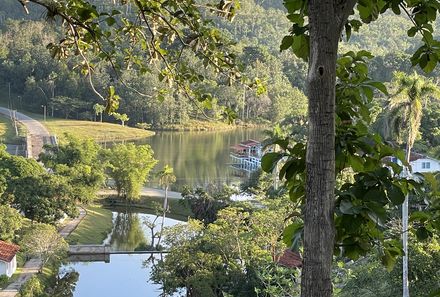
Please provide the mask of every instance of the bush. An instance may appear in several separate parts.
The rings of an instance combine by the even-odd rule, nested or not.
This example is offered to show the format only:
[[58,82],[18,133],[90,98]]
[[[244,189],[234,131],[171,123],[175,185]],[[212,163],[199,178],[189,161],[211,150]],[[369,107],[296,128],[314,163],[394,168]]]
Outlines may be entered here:
[[145,123],[136,123],[135,126],[137,128],[146,130],[150,130],[151,128],[151,124]]
[[34,275],[21,287],[20,292],[20,296],[23,297],[37,297],[43,294],[43,286],[40,281],[38,277]]
[[9,279],[6,275],[0,275],[0,288],[2,288],[6,287],[7,284]]

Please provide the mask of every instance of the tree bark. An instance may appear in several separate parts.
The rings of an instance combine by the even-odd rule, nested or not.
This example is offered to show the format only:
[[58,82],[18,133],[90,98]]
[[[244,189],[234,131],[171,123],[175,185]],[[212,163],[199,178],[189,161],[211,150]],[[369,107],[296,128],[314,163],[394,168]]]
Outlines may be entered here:
[[342,29],[356,2],[351,0],[309,0],[309,7],[310,44],[309,67],[307,82],[309,103],[308,109],[309,117],[308,143],[306,161],[306,201],[304,217],[304,256],[301,283],[301,297],[326,297],[332,295],[332,288],[331,275],[335,233],[334,224],[335,157],[335,96],[336,68],[338,45]]

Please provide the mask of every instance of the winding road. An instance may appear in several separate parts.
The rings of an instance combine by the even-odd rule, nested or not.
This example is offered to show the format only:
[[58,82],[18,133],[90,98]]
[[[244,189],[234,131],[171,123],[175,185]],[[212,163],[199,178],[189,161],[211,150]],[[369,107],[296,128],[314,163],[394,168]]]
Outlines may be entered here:
[[[29,138],[28,139],[28,152],[28,157],[37,158],[41,152],[44,144],[50,143],[50,134],[46,127],[38,121],[34,119],[19,112],[15,112],[17,121],[18,121],[26,127]],[[12,111],[8,108],[0,107],[0,114],[10,117]]]

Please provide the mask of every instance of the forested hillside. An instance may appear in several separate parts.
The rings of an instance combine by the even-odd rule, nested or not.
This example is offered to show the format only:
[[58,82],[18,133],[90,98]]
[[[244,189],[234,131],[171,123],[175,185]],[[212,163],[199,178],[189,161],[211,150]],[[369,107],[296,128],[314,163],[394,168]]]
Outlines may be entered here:
[[[158,75],[154,71],[140,75],[129,68],[122,71],[121,77],[117,77],[109,66],[96,66],[93,81],[97,90],[102,91],[110,84],[116,85],[121,98],[119,113],[129,115],[129,124],[146,123],[157,128],[172,124],[183,124],[192,119],[203,119],[205,113],[212,118],[221,118],[222,110],[219,106],[228,106],[236,112],[239,120],[259,122],[278,121],[286,117],[303,117],[306,112],[305,81],[307,65],[289,52],[279,52],[281,40],[288,33],[289,24],[281,1],[253,0],[244,0],[236,18],[231,22],[219,18],[215,20],[229,38],[236,41],[235,51],[247,77],[258,77],[268,89],[264,94],[258,95],[251,89],[236,85],[219,87],[221,78],[216,79],[218,83],[206,82],[202,87],[216,99],[210,106],[196,105],[163,82],[159,82]],[[97,114],[93,107],[95,103],[104,104],[92,91],[86,77],[82,76],[79,70],[71,71],[81,61],[76,57],[68,57],[59,61],[52,58],[46,45],[61,38],[61,32],[57,32],[56,24],[45,21],[45,16],[36,7],[30,6],[30,16],[26,15],[17,0],[5,0],[0,3],[0,18],[2,31],[0,35],[0,89],[3,102],[7,103],[9,87],[11,91],[10,104],[14,107],[22,108],[41,113],[43,105],[48,107],[49,115],[67,118],[96,120]],[[353,32],[350,42],[344,42],[341,51],[367,49],[375,56],[370,62],[370,71],[374,79],[386,82],[391,80],[393,71],[400,70],[412,73],[409,56],[417,46],[416,39],[407,37],[406,32],[410,22],[406,17],[386,14],[367,28],[361,28],[359,33]],[[112,8],[114,1],[95,1],[98,6]],[[155,94],[158,89],[168,89],[159,101]],[[185,59],[197,66],[197,61],[189,55]],[[104,114],[104,120],[117,122],[115,118]],[[438,69],[430,75],[437,77]],[[215,78],[216,73],[207,73]],[[121,78],[126,84],[119,84]],[[125,13],[130,14],[128,6]],[[436,114],[430,110],[429,114]]]

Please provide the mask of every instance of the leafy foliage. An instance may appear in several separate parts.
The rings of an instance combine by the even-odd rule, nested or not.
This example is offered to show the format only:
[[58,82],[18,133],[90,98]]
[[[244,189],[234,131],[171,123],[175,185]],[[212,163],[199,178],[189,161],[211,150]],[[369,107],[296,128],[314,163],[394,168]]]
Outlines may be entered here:
[[85,202],[94,200],[96,193],[103,184],[104,180],[104,166],[100,157],[100,146],[90,139],[81,140],[70,135],[66,135],[66,142],[56,146],[46,146],[44,152],[40,155],[40,159],[46,167],[51,169],[55,173],[66,177],[69,183],[72,187],[73,195],[75,200]]
[[68,248],[68,244],[64,240],[58,232],[55,227],[51,225],[41,224],[34,224],[26,233],[21,241],[21,245],[28,255],[38,257],[42,262],[43,266],[47,264],[50,261],[58,261],[63,258],[67,252]]
[[10,241],[14,239],[15,232],[21,228],[23,219],[19,212],[15,209],[7,205],[0,205],[0,239],[6,241]]
[[170,253],[163,261],[159,262],[152,274],[153,280],[162,284],[166,294],[170,294],[183,287],[193,296],[223,296],[227,294],[235,296],[270,296],[274,292],[280,293],[284,296],[292,296],[298,289],[292,282],[293,270],[276,266],[273,262],[283,250],[284,246],[278,239],[285,224],[282,220],[273,218],[281,218],[287,209],[279,203],[275,203],[267,208],[254,210],[250,213],[239,207],[228,207],[219,211],[217,220],[205,226],[202,222],[195,220],[190,220],[187,225],[179,225],[167,231],[165,240],[171,247]]
[[217,219],[217,213],[222,209],[228,206],[230,203],[231,190],[228,188],[224,188],[219,191],[215,191],[211,194],[199,187],[192,189],[188,187],[184,187],[182,194],[182,202],[188,204],[193,214],[195,219],[202,221],[205,225],[209,224],[213,222]]
[[[389,167],[383,167],[383,158],[389,156],[397,156],[405,164],[403,152],[395,149],[382,141],[381,137],[370,132],[368,126],[371,122],[369,110],[369,105],[373,98],[375,90],[388,93],[384,85],[369,78],[365,60],[372,58],[370,53],[362,51],[358,53],[348,52],[338,60],[336,93],[337,103],[336,111],[337,115],[336,142],[336,172],[341,175],[348,170],[352,172],[354,179],[343,182],[335,192],[336,202],[335,222],[336,232],[335,255],[343,255],[356,260],[360,255],[366,255],[374,245],[379,245],[383,250],[382,258],[385,265],[391,269],[395,262],[396,257],[401,255],[401,247],[397,240],[386,239],[383,234],[386,230],[386,223],[392,216],[394,209],[403,203],[406,193],[417,192],[420,186],[414,180],[407,180],[398,176],[402,169],[394,163],[384,162]],[[283,160],[279,175],[280,179],[284,179],[292,201],[300,204],[304,204],[305,145],[301,143],[291,145],[288,138],[280,139],[272,139],[272,144],[277,144],[282,148],[282,152],[274,152],[266,154],[262,160],[262,168],[268,172],[272,171],[276,163]],[[303,231],[300,225],[296,225],[292,230],[286,228],[287,242],[297,242],[298,235]]]
[[118,144],[106,151],[106,155],[108,174],[114,181],[118,196],[122,196],[128,200],[136,199],[139,197],[141,188],[146,181],[151,170],[157,162],[153,157],[153,151],[149,145],[140,145],[138,146],[131,144]]

